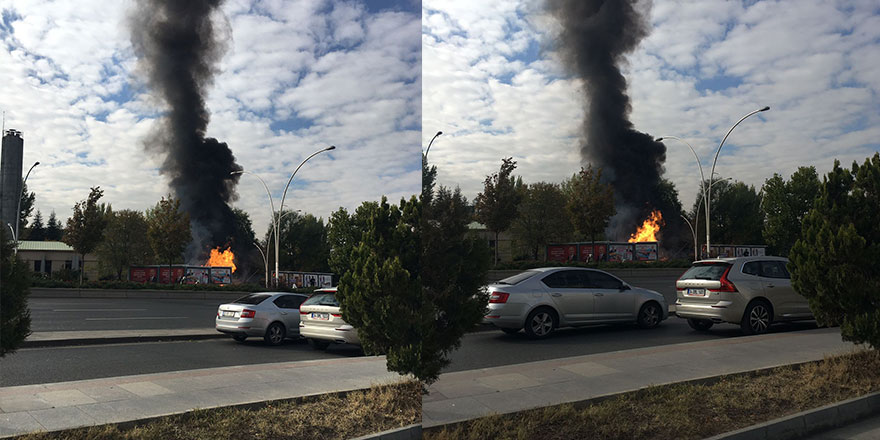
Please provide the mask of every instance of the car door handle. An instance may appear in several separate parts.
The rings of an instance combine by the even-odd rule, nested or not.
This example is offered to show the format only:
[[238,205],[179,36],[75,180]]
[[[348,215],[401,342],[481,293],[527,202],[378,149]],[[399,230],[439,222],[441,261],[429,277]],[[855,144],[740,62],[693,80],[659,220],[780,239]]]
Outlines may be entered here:
[[766,287],[770,288],[774,288],[776,286],[772,284],[768,284]]
[[604,293],[594,293],[594,297],[595,296],[599,297],[604,296]]
[[280,313],[283,315],[287,315],[287,312],[281,311]]
[[554,293],[556,292],[549,294],[554,297],[560,297],[563,295],[560,293]]

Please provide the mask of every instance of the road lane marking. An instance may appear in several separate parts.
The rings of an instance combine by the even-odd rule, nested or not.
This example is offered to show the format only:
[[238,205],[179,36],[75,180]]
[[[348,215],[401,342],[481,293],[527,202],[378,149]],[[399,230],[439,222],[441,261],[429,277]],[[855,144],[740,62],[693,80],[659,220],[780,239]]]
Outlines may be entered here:
[[188,319],[188,317],[181,317],[177,316],[175,317],[123,317],[113,318],[109,317],[105,318],[85,318],[85,320],[92,321],[101,321],[122,320],[147,320],[154,319],[152,320],[159,319]]
[[116,312],[139,311],[145,311],[148,309],[53,309],[52,312],[109,312],[111,311]]

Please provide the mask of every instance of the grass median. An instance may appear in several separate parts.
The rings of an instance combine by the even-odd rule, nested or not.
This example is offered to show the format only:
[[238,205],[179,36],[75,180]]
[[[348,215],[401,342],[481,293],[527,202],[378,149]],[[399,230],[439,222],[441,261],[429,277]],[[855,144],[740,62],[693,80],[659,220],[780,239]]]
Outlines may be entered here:
[[448,428],[425,430],[424,438],[430,440],[465,439],[521,439],[540,438],[544,440],[585,438],[596,439],[700,439],[749,426],[880,390],[880,351],[868,350],[826,359],[822,361],[795,366],[780,367],[754,374],[728,375],[713,383],[701,384],[676,384],[651,387],[617,396],[589,405],[566,404],[503,415],[495,415],[474,420]]
[[265,406],[253,409],[225,408],[198,410],[179,415],[158,418],[128,427],[115,424],[75,429],[52,433],[38,433],[17,437],[18,440],[64,439],[69,440],[107,440],[111,439],[138,440],[156,439],[171,440],[255,439],[346,439],[396,428],[420,422],[422,389],[419,382],[403,382],[395,384],[338,394],[313,396],[292,401],[270,403]]

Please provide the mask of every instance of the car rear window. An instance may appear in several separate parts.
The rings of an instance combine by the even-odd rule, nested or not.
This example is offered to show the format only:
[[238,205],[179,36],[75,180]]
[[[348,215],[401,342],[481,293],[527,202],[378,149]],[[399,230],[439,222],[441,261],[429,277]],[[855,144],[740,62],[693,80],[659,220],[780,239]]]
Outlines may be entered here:
[[245,296],[235,300],[233,303],[238,304],[242,304],[255,305],[259,304],[271,296],[266,294],[252,294]]
[[718,262],[720,263],[709,263],[697,264],[688,269],[681,277],[682,280],[689,279],[720,280],[724,272],[730,265],[730,264]]
[[517,284],[541,272],[538,271],[529,270],[510,277],[505,278],[496,282],[496,284],[500,284],[513,285]]
[[339,305],[334,293],[316,293],[307,299],[302,305],[304,306],[308,305],[312,305],[333,306],[338,307]]

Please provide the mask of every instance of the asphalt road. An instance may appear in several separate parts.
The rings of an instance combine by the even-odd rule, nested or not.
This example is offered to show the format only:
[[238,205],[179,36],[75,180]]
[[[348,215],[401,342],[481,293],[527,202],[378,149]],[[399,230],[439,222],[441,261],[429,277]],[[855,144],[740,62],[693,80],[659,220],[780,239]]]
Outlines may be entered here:
[[348,345],[332,345],[325,351],[315,350],[303,340],[296,341],[290,340],[277,347],[267,346],[259,338],[240,343],[225,338],[216,340],[142,343],[21,349],[4,357],[0,363],[0,386],[12,386],[110,377],[228,366],[361,356],[362,352],[359,347]]
[[[672,316],[653,329],[645,330],[634,325],[601,325],[571,329],[561,329],[545,340],[531,340],[522,331],[512,336],[493,329],[467,334],[463,337],[461,347],[450,355],[451,363],[443,372],[469,370],[567,357],[706,340],[742,337],[739,326],[728,324],[716,324],[707,332],[699,332],[690,328],[684,319]],[[782,332],[815,329],[817,324],[813,321],[775,324],[771,328],[770,332]]]
[[32,322],[31,327],[32,332],[60,331],[167,329],[200,328],[213,328],[216,311],[222,300],[176,299],[99,298],[29,298]]

